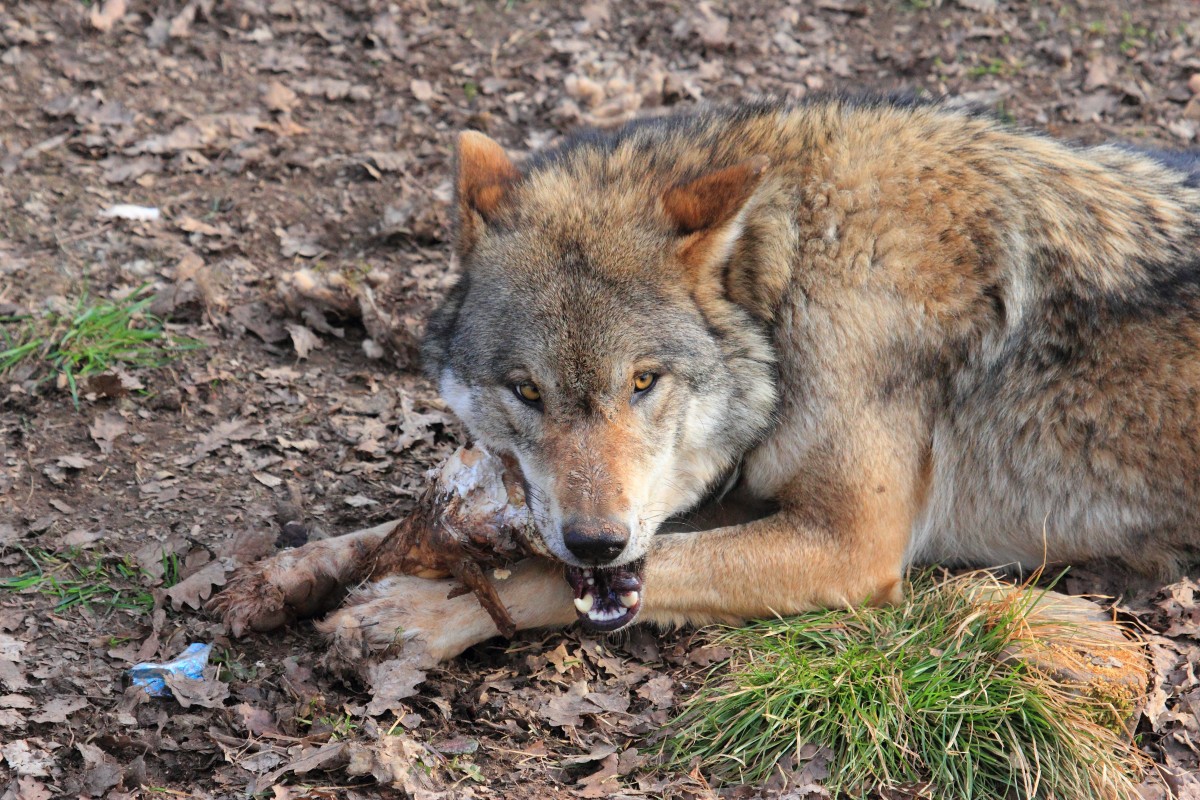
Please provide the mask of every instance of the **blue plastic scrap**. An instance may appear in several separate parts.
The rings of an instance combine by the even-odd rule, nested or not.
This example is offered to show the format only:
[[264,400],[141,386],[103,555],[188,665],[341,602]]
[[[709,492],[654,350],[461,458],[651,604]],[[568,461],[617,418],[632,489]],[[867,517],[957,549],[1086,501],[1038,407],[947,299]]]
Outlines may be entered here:
[[159,664],[153,663],[140,663],[130,668],[129,672],[133,685],[142,686],[151,697],[171,697],[172,695],[164,680],[167,675],[175,675],[197,680],[202,678],[212,648],[212,644],[191,643],[180,656],[169,662]]

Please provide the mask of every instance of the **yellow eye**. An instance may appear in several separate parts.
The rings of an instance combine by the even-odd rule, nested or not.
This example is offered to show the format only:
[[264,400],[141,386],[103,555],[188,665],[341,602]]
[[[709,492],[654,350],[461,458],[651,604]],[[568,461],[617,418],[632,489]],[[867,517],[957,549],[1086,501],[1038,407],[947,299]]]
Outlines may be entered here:
[[515,385],[514,389],[519,398],[527,402],[534,403],[539,402],[541,398],[540,390],[535,383],[529,381],[525,381]]
[[643,372],[634,377],[633,385],[635,392],[642,392],[646,391],[652,387],[656,381],[657,375],[651,372]]

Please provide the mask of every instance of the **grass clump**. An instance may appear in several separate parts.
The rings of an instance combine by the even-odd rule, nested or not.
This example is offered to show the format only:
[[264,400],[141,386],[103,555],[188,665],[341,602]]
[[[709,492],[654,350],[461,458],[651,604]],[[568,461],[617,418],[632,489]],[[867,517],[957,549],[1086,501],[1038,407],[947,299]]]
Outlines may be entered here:
[[[128,559],[105,558],[97,556],[85,560],[78,551],[70,550],[61,555],[39,550],[24,552],[34,569],[23,574],[0,579],[0,590],[19,592],[35,592],[56,600],[54,612],[62,612],[75,607],[117,609],[146,613],[152,611],[155,603],[153,594],[138,584],[145,573]],[[168,587],[178,581],[179,565],[177,555],[163,554],[164,575],[163,586]]]
[[[153,298],[143,286],[119,301],[97,300],[81,296],[70,313],[50,313],[41,318],[0,318],[0,378],[31,359],[40,363],[33,375],[40,375],[39,383],[49,378],[61,376],[72,397],[75,407],[79,407],[79,380],[106,372],[118,364],[130,367],[158,367],[167,363],[181,351],[199,347],[199,342],[169,334],[162,321],[146,312]],[[16,325],[15,331],[5,328]]]
[[696,764],[716,781],[759,783],[807,743],[828,747],[834,753],[825,786],[835,796],[863,797],[879,789],[898,788],[935,798],[1059,798],[1112,800],[1137,796],[1129,769],[1137,754],[1122,735],[1105,725],[1113,719],[1112,704],[1074,692],[1010,654],[1034,636],[1039,621],[1030,615],[1037,591],[1000,591],[992,579],[969,575],[937,583],[928,574],[914,581],[907,603],[894,607],[829,611],[759,623],[722,633],[718,638],[735,654],[711,673],[706,687],[686,705],[663,749],[672,767],[687,769]]

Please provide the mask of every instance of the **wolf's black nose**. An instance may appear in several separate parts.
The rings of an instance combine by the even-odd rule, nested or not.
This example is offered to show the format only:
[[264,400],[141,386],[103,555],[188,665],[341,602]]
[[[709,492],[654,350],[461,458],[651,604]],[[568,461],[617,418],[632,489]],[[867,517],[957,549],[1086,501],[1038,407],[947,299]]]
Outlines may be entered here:
[[565,521],[563,528],[564,544],[571,553],[583,561],[601,565],[616,559],[624,549],[628,539],[628,530],[622,525],[604,520],[572,519]]

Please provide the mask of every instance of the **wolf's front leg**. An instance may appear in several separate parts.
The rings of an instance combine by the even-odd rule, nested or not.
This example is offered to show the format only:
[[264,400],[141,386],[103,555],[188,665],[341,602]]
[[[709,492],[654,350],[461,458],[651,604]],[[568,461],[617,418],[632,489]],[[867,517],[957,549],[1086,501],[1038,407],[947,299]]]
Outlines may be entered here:
[[747,524],[691,534],[666,534],[658,536],[647,558],[640,620],[665,625],[724,623],[738,624],[747,620],[789,615],[818,608],[844,607],[864,603],[883,604],[902,601],[903,556],[908,536],[907,526],[887,525],[874,529],[821,530],[799,514],[784,510],[773,516]]
[[[349,597],[343,607],[317,624],[317,628],[331,637],[335,659],[352,663],[374,655],[397,651],[412,641],[422,650],[429,664],[454,657],[469,647],[500,634],[495,625],[472,592],[450,597],[459,584],[452,580],[433,580],[407,576],[391,576],[364,586]],[[530,559],[516,564],[503,579],[491,577],[501,600],[520,630],[564,626],[576,619],[572,591],[564,578],[561,565],[544,559]]]
[[389,522],[368,529],[312,542],[295,549],[290,549],[239,570],[230,582],[210,603],[210,609],[221,615],[233,636],[239,636],[248,631],[271,631],[299,618],[310,617],[331,609],[344,597],[348,582],[358,574],[365,560],[397,523]]

